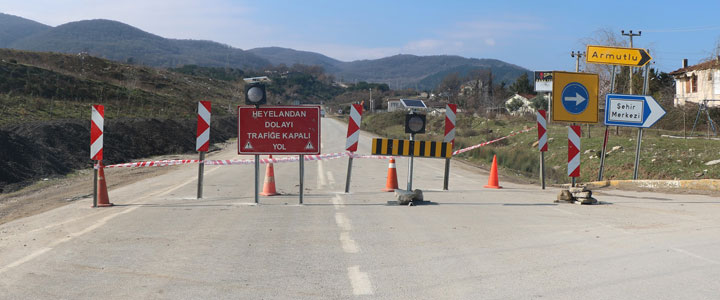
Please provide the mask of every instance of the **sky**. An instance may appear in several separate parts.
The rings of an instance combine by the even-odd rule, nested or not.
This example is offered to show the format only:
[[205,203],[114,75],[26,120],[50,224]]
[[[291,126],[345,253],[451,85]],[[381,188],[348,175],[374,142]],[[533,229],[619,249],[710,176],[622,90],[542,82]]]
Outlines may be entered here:
[[683,58],[688,58],[691,65],[713,56],[720,42],[720,0],[668,1],[664,0],[648,1],[564,1],[485,0],[469,1],[446,0],[442,1],[369,0],[357,1],[296,1],[274,0],[256,1],[212,0],[124,0],[116,1],[66,0],[0,0],[0,12],[19,16],[52,26],[74,21],[93,19],[107,19],[116,20],[167,38],[212,40],[242,49],[273,46],[316,52],[344,61],[381,58],[398,54],[433,55],[456,55],[472,58],[493,58],[534,70],[554,70],[575,71],[575,58],[571,57],[571,51],[584,51],[586,43],[603,45],[603,31],[628,44],[629,38],[620,35],[620,30],[642,32],[641,36],[633,37],[634,47],[650,49],[655,69],[668,72],[678,69]]

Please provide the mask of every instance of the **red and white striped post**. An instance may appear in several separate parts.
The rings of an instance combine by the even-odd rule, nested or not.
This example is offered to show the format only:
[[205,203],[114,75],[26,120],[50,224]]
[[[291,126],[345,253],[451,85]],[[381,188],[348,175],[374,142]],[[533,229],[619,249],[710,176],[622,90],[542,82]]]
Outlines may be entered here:
[[548,151],[547,140],[548,142],[547,133],[547,119],[545,110],[538,110],[536,115],[537,115],[538,141],[538,148],[541,156],[540,161],[540,167],[541,185],[542,189],[545,189],[545,181],[546,173],[545,175],[544,156],[544,152]]
[[103,142],[104,120],[104,105],[92,105],[91,122],[91,128],[90,133],[91,137],[90,144],[90,159],[98,162],[94,167],[93,207],[97,207],[98,193],[98,171],[101,166],[102,168],[103,150]]
[[[350,116],[348,122],[348,127],[346,145],[346,151],[354,152],[357,151],[358,146],[359,142],[360,128],[363,109],[362,104],[351,104]],[[353,157],[351,154],[349,157],[347,174],[345,190],[345,193],[349,193],[349,187],[351,179]]]
[[[457,104],[447,104],[445,110],[446,114],[445,123],[445,133],[443,142],[450,143],[454,145],[456,129],[456,120]],[[443,190],[448,190],[449,180],[450,162],[450,158],[446,158],[445,165],[444,182],[443,186]]]
[[211,118],[211,101],[200,101],[198,104],[198,115],[196,141],[196,149],[199,153],[199,160],[198,167],[199,165],[198,180],[197,199],[202,199],[203,188],[204,166],[205,154],[209,149],[210,126]]
[[572,187],[574,187],[576,182],[576,178],[580,176],[580,151],[581,147],[580,140],[581,131],[580,126],[576,125],[569,126],[568,137],[568,176],[572,178]]

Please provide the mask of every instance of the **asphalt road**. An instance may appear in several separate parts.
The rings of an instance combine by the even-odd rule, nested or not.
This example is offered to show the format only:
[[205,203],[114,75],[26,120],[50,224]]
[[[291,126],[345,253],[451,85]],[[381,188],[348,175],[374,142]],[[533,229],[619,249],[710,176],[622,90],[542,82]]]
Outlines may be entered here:
[[[415,159],[414,188],[422,189],[429,204],[411,207],[386,205],[393,193],[382,192],[388,167],[385,160],[355,159],[351,193],[343,194],[348,158],[305,163],[305,205],[298,205],[298,163],[275,164],[276,183],[281,196],[261,197],[259,206],[253,205],[253,166],[207,166],[204,200],[195,199],[197,166],[176,166],[168,173],[110,191],[110,197],[117,207],[90,209],[92,199],[83,199],[55,210],[0,225],[0,299],[346,299],[355,298],[412,299],[717,299],[720,295],[720,201],[708,196],[631,192],[610,190],[596,194],[602,205],[586,206],[552,203],[559,190],[502,182],[503,190],[484,189],[488,173],[459,163],[452,163],[449,191],[441,191],[444,160]],[[323,119],[323,153],[341,152],[345,142],[346,125],[330,119]],[[232,147],[209,155],[210,159],[236,159],[236,148]],[[408,160],[397,159],[400,187],[405,187]],[[369,153],[370,135],[362,134],[359,153]],[[108,170],[107,179],[112,182],[112,170]]]

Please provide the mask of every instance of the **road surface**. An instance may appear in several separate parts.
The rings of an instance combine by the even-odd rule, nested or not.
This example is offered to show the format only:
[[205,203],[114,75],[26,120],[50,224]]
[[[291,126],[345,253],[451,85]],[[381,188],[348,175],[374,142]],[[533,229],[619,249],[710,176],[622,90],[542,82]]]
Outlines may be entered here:
[[[586,206],[552,203],[560,190],[502,182],[503,190],[484,189],[488,173],[454,161],[451,168],[450,191],[441,191],[444,159],[415,159],[414,188],[422,189],[430,204],[412,207],[387,205],[393,194],[380,191],[385,187],[387,160],[355,159],[350,194],[343,194],[348,158],[306,163],[304,205],[298,205],[298,163],[275,164],[276,186],[283,196],[261,197],[259,206],[253,205],[253,166],[206,166],[205,199],[195,200],[197,166],[174,166],[170,172],[110,191],[110,200],[118,206],[92,209],[89,197],[47,212],[0,225],[0,299],[352,299],[357,298],[410,299],[718,299],[720,290],[720,201],[709,196],[610,191],[596,193],[602,205]],[[323,153],[340,152],[345,144],[346,125],[325,117],[322,123]],[[235,145],[209,155],[208,159],[237,159]],[[406,186],[407,159],[401,158],[397,161],[400,187]],[[359,153],[369,154],[370,134],[361,134]],[[112,182],[113,170],[107,170],[107,179]]]

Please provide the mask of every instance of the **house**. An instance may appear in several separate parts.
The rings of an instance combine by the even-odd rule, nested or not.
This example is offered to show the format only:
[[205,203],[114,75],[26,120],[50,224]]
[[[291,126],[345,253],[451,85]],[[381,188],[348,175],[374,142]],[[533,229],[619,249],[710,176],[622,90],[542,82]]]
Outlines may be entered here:
[[405,108],[404,107],[400,101],[400,99],[388,99],[387,104],[387,110],[388,112],[392,112],[397,110],[401,110]]
[[[529,94],[518,94],[516,93],[504,101],[506,110],[512,115],[520,115],[534,112],[534,110],[531,106],[531,100],[536,96]],[[519,101],[523,104],[516,110],[510,111],[511,103],[515,101]]]
[[[683,105],[689,102],[694,103],[700,103],[706,100],[720,100],[720,55],[715,59],[703,62],[692,66],[688,66],[687,59],[683,59],[682,68],[669,73],[674,77],[676,85],[676,93],[674,99],[674,106]],[[706,103],[709,106],[720,106],[720,101],[710,101]]]

